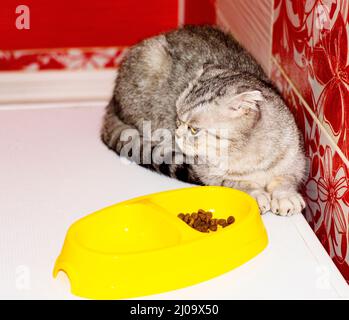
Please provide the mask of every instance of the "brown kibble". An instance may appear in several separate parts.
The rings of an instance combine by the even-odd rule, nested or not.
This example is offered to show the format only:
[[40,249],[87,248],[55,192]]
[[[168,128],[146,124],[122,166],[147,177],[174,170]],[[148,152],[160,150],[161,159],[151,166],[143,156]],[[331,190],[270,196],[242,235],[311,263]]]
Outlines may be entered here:
[[217,231],[217,225],[210,225],[209,229],[212,231]]
[[226,225],[226,220],[224,219],[218,219],[217,224],[223,226],[225,223]]
[[202,232],[208,232],[208,228],[209,229],[207,225],[203,225],[205,226],[202,226]]
[[206,211],[200,208],[197,212],[187,213],[185,214],[180,212],[177,216],[191,227],[200,232],[207,233],[211,231],[214,232],[218,230],[219,225],[223,227],[223,228],[233,223],[236,219],[232,216],[229,216],[227,220],[225,219],[219,219],[213,218],[213,213],[210,211]]
[[198,215],[199,217],[202,221],[206,221],[206,215],[203,213],[199,213]]
[[191,218],[195,219],[196,220],[198,216],[198,213],[195,212],[191,214]]
[[178,215],[178,219],[179,217],[182,221],[184,219],[185,215],[183,213],[179,213]]
[[213,218],[215,219],[211,219],[210,222],[211,225],[217,225],[217,219]]
[[235,218],[233,216],[229,216],[227,219],[227,222],[229,225],[235,222]]

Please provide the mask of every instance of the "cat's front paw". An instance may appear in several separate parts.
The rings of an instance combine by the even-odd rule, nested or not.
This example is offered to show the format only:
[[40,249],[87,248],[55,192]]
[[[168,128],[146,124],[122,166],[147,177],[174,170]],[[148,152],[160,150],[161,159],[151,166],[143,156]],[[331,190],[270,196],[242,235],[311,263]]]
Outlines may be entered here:
[[271,206],[271,210],[274,214],[282,216],[290,216],[294,214],[300,213],[305,207],[305,202],[302,196],[298,193],[294,191],[287,191],[277,192],[277,191],[272,194]]
[[271,199],[270,194],[262,190],[255,190],[250,193],[252,197],[254,197],[256,200],[258,204],[260,211],[261,214],[263,214],[270,210],[271,208]]

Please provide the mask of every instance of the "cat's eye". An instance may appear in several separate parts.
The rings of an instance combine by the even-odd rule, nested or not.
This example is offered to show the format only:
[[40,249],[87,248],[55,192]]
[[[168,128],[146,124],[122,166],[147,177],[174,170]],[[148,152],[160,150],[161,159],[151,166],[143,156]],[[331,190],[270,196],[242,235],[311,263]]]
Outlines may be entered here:
[[199,131],[198,129],[191,127],[189,127],[190,130],[192,135],[196,135]]

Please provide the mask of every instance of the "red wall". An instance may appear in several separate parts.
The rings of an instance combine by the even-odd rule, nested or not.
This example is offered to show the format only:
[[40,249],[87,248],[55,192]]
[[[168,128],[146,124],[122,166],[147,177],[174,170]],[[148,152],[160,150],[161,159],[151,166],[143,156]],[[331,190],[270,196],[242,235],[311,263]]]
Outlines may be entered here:
[[185,24],[214,24],[216,21],[215,0],[187,0],[185,4]]
[[[78,0],[62,1],[36,0],[1,0],[0,9],[0,49],[22,49],[45,48],[105,46],[126,46],[134,43],[144,38],[178,26],[178,0],[102,0],[98,1]],[[213,0],[185,0],[185,23],[215,23]],[[30,9],[30,30],[17,30],[15,26],[16,15],[15,10],[18,5],[27,5]]]
[[[130,45],[145,37],[176,27],[178,19],[177,0],[148,0],[144,1],[134,0],[121,1],[115,0],[92,1],[82,0],[59,1],[37,0],[26,0],[22,1],[2,0],[0,13],[1,49],[38,48],[80,47],[99,46]],[[15,26],[16,15],[15,11],[16,5],[25,4],[30,8],[31,30],[17,30]]]

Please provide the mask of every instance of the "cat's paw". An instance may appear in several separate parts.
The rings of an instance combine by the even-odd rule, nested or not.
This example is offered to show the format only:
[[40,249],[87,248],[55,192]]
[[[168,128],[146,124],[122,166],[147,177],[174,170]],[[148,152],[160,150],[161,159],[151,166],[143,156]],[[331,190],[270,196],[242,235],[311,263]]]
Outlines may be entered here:
[[300,213],[305,207],[305,202],[302,196],[298,193],[294,191],[284,191],[282,192],[273,192],[272,196],[271,205],[271,210],[274,214],[282,216],[290,216],[294,214]]
[[262,190],[255,190],[250,193],[252,197],[254,197],[256,200],[258,204],[260,211],[261,214],[263,214],[270,210],[271,208],[271,199],[270,194]]

